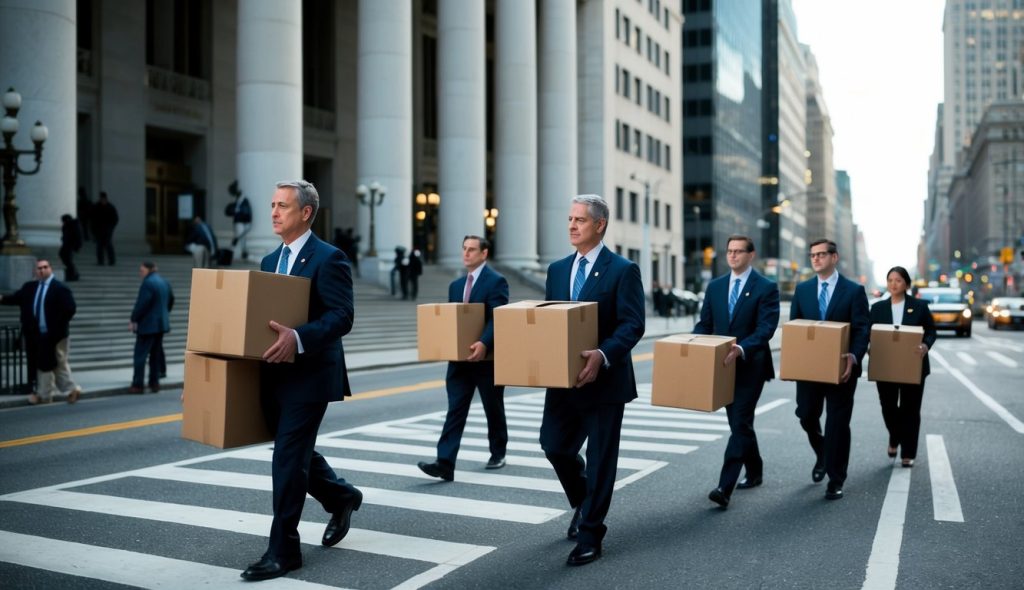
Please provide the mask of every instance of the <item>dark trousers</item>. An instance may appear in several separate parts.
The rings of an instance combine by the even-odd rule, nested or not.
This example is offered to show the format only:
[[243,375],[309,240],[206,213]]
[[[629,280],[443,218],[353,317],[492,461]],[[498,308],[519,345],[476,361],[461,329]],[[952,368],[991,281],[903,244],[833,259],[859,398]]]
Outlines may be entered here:
[[137,334],[135,344],[133,362],[134,366],[132,382],[133,387],[142,387],[145,374],[145,368],[148,358],[149,370],[149,378],[148,385],[157,387],[161,375],[162,349],[163,333],[154,334]]
[[494,386],[494,363],[490,361],[474,362],[453,362],[449,363],[446,385],[448,399],[448,412],[437,447],[438,462],[454,468],[463,433],[475,390],[479,389],[488,427],[488,439],[490,452],[493,457],[505,457],[508,438],[503,396],[504,386]]
[[115,265],[115,256],[112,244],[112,236],[106,235],[96,235],[97,265],[103,266],[105,256],[110,266]]
[[[572,403],[567,392],[559,390],[554,392],[549,391],[546,397],[540,436],[541,445],[554,469],[572,508],[581,507],[581,520],[578,542],[600,546],[608,528],[603,523],[610,507],[615,482],[624,403],[612,403],[580,407]],[[578,453],[587,440],[586,462]]]
[[920,412],[923,396],[924,378],[920,385],[900,383],[878,382],[877,384],[883,419],[889,434],[889,447],[900,447],[901,459],[916,459],[920,427]]
[[[823,463],[830,482],[841,487],[844,483],[847,475],[851,441],[850,423],[852,416],[856,378],[852,376],[847,383],[836,385],[806,382],[797,382],[797,403],[796,414],[819,461]],[[823,411],[827,411],[824,434],[821,429],[820,418]]]
[[734,402],[726,406],[726,410],[731,433],[725,450],[719,485],[726,495],[730,495],[739,478],[741,468],[745,467],[747,478],[760,478],[763,473],[763,462],[760,455],[754,426],[755,410],[763,389],[764,381],[759,378],[753,379],[737,371]]
[[318,431],[327,406],[326,402],[307,404],[280,404],[274,395],[265,393],[260,397],[267,426],[275,438],[272,462],[273,516],[268,547],[266,554],[287,561],[301,556],[298,528],[307,492],[329,513],[339,512],[358,492],[353,486],[337,476],[322,455],[313,450]]
[[73,250],[68,246],[62,246],[59,250],[59,256],[65,267],[65,279],[68,281],[77,281],[80,276],[73,261]]

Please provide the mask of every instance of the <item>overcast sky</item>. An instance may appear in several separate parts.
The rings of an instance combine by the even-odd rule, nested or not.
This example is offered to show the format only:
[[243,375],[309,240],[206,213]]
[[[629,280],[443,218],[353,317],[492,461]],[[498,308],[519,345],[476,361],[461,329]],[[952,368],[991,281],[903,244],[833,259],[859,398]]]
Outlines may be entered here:
[[922,226],[923,204],[927,196],[928,160],[932,151],[937,108],[943,97],[943,0],[792,0],[798,23],[800,42],[810,45],[818,63],[826,103],[832,117],[835,168],[848,171],[851,179],[854,220],[864,232],[868,253],[875,266],[875,281],[884,286],[884,273],[893,265],[903,265],[916,276],[916,252]]

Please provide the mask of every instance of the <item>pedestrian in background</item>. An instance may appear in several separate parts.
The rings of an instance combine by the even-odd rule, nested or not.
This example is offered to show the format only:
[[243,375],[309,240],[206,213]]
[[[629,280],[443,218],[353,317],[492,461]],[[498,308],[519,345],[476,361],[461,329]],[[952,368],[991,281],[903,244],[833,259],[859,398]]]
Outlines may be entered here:
[[93,236],[96,240],[97,264],[103,267],[105,257],[110,266],[115,265],[115,255],[112,243],[113,232],[119,221],[118,211],[109,200],[106,192],[101,192],[98,201],[91,207],[90,214],[93,231]]
[[462,256],[467,275],[457,279],[449,285],[448,303],[482,303],[484,307],[484,328],[479,340],[469,346],[471,353],[466,361],[449,362],[446,377],[448,409],[440,438],[437,444],[437,459],[434,463],[419,462],[418,466],[425,474],[453,482],[457,455],[475,390],[479,390],[487,424],[490,456],[485,469],[499,469],[504,467],[508,436],[503,397],[504,386],[494,385],[494,361],[485,357],[494,349],[493,309],[509,302],[509,287],[506,279],[486,264],[490,243],[484,238],[470,234],[463,239]]
[[936,340],[937,333],[933,318],[927,303],[910,295],[910,275],[904,267],[896,266],[887,272],[887,288],[891,298],[881,300],[872,305],[870,312],[870,324],[889,324],[897,326],[920,326],[924,329],[923,341],[917,348],[917,354],[922,357],[922,376],[919,384],[884,382],[880,381],[876,383],[884,422],[889,434],[887,453],[890,458],[895,458],[899,449],[903,467],[912,467],[916,458],[921,420],[920,411],[923,398],[925,379],[930,373],[928,353]]
[[54,278],[50,262],[44,258],[36,261],[35,270],[36,280],[26,282],[15,294],[0,296],[0,303],[20,306],[22,331],[28,351],[30,371],[36,370],[36,390],[31,393],[28,400],[31,405],[50,402],[58,391],[66,397],[68,403],[75,403],[79,398],[82,390],[72,379],[68,361],[69,343],[69,323],[77,311],[73,295],[68,287]]
[[408,269],[407,273],[408,281],[408,291],[410,299],[416,301],[418,294],[418,282],[419,278],[423,273],[423,263],[421,254],[418,249],[413,249],[408,258]]
[[193,257],[193,264],[194,268],[213,268],[217,251],[217,241],[212,231],[199,215],[193,219],[193,224],[186,241],[185,249],[191,253]]
[[61,218],[62,223],[61,230],[61,247],[59,250],[59,256],[65,267],[65,280],[69,282],[79,280],[80,276],[74,263],[73,258],[74,253],[80,250],[82,246],[82,237],[80,231],[80,224],[69,214],[64,214]]
[[152,261],[144,261],[140,267],[139,273],[142,280],[130,320],[130,329],[136,336],[133,361],[134,369],[129,393],[144,393],[143,384],[146,362],[149,361],[149,378],[148,385],[152,393],[159,392],[159,380],[164,369],[163,365],[164,361],[162,342],[164,334],[170,331],[169,314],[173,308],[174,300],[173,290],[170,285],[157,271],[157,267]]
[[397,289],[400,288],[403,300],[408,299],[408,268],[406,260],[406,249],[401,246],[395,248],[395,254],[394,265],[390,274],[390,279],[391,295],[395,297]]
[[79,223],[83,238],[83,240],[89,241],[92,203],[84,186],[79,186],[76,204],[76,216]]
[[[244,260],[248,256],[246,235],[251,231],[252,217],[252,210],[251,205],[238,186],[237,179],[230,184],[228,190],[234,200],[225,207],[225,215],[232,218],[234,236],[232,240],[233,258],[237,260]],[[212,250],[212,255],[216,256],[216,250]]]

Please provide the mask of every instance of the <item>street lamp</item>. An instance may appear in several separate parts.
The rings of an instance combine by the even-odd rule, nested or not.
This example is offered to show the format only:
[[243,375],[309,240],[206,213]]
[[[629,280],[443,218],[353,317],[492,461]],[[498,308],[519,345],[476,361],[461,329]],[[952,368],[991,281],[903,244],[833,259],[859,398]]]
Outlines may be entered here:
[[[2,103],[6,113],[0,125],[5,144],[0,151],[0,165],[3,169],[4,204],[3,209],[5,232],[0,249],[4,254],[27,253],[25,241],[20,240],[16,213],[18,209],[15,198],[15,187],[18,175],[34,175],[40,170],[42,147],[48,135],[48,129],[37,120],[30,133],[30,137],[35,147],[31,150],[18,150],[13,147],[13,136],[18,132],[19,126],[16,116],[21,107],[22,97],[12,87],[2,97]],[[30,154],[35,154],[35,167],[31,170],[23,170],[18,163],[20,156]]]
[[373,180],[368,187],[364,184],[360,184],[356,190],[357,197],[361,203],[369,207],[370,219],[370,227],[369,244],[367,254],[368,257],[376,258],[377,254],[375,240],[375,208],[383,202],[386,192],[386,187],[382,186],[379,182]]

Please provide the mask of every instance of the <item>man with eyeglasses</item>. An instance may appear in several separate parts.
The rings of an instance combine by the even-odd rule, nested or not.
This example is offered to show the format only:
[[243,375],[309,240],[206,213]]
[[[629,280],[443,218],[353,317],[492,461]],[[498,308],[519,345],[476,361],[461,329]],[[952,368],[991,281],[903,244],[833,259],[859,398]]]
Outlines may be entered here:
[[26,282],[15,294],[0,296],[0,303],[7,305],[19,305],[21,310],[20,318],[27,351],[29,375],[35,375],[36,387],[27,400],[32,405],[51,402],[55,390],[65,394],[68,403],[75,403],[83,390],[72,380],[68,360],[69,324],[76,311],[76,306],[72,293],[68,287],[54,278],[50,261],[41,258],[35,265],[36,280]]
[[[812,472],[812,480],[820,483],[827,473],[829,479],[825,498],[829,500],[842,499],[850,451],[850,424],[857,381],[862,371],[862,359],[867,350],[870,336],[870,319],[866,294],[862,286],[840,275],[836,269],[839,257],[835,243],[824,238],[810,243],[810,262],[817,276],[796,286],[789,319],[825,320],[850,324],[848,350],[845,356],[845,370],[838,384],[796,381],[797,405],[796,414],[814,452],[816,459]],[[819,421],[823,411],[828,411],[823,435]]]

